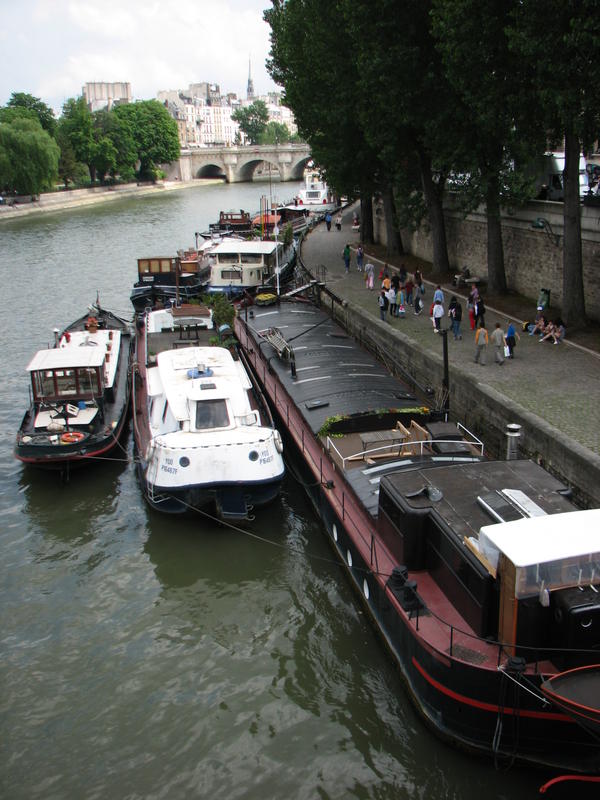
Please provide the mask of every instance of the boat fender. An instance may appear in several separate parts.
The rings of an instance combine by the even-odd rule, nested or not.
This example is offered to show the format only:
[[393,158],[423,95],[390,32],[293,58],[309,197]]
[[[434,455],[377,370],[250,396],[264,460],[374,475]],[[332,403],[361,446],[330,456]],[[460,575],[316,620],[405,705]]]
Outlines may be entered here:
[[283,444],[281,436],[279,432],[280,431],[274,430],[273,436],[275,445],[277,452],[281,454],[283,451]]
[[62,443],[67,444],[73,443],[77,443],[83,440],[84,436],[83,432],[77,431],[67,431],[61,435],[60,439]]

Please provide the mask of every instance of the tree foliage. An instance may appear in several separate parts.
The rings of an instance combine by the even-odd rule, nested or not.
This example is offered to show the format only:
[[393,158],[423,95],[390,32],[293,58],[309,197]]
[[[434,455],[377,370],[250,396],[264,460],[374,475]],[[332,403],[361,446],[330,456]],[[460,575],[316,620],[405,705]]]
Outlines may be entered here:
[[52,136],[54,136],[56,128],[56,121],[53,110],[49,107],[40,99],[33,96],[31,94],[19,92],[13,92],[7,104],[8,108],[22,108],[33,112],[44,130]]
[[158,165],[171,162],[179,158],[180,150],[178,131],[176,122],[169,114],[164,105],[154,100],[149,100],[130,104],[118,105],[113,112],[129,134],[136,147],[137,158],[140,164],[139,172],[141,177],[155,179]]
[[272,121],[267,123],[267,124],[259,137],[259,144],[268,145],[274,145],[286,143],[291,140],[291,136],[289,130],[285,124],[274,121]]
[[248,106],[237,108],[232,114],[232,119],[237,122],[242,132],[246,137],[249,144],[256,144],[260,143],[261,137],[267,127],[269,116],[266,104],[261,100],[257,100]]
[[4,191],[35,195],[44,190],[52,187],[58,173],[59,148],[55,141],[41,126],[38,120],[17,115],[8,121],[0,121],[0,188]]

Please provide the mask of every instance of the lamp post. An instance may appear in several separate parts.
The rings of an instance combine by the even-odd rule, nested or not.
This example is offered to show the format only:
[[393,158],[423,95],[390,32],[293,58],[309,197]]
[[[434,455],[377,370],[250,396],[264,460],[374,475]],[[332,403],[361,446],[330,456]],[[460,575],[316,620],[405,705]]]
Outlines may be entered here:
[[444,411],[445,421],[448,421],[450,407],[449,400],[449,373],[448,354],[447,329],[443,328],[440,332],[442,336],[443,346],[443,376],[444,398]]
[[276,246],[275,250],[276,270],[276,290],[277,296],[279,299],[280,291],[280,278],[279,273],[278,250],[278,236],[279,230],[276,219],[273,230],[275,237],[275,242]]

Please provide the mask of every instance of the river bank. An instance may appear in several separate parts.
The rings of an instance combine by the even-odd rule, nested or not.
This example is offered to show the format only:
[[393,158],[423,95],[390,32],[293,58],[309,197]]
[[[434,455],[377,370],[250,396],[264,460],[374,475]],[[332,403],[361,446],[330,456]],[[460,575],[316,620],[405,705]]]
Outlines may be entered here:
[[18,219],[24,216],[28,216],[54,212],[110,202],[119,199],[135,197],[155,196],[159,193],[181,190],[194,187],[222,183],[220,179],[195,179],[191,181],[159,181],[155,183],[131,184],[92,187],[84,189],[75,189],[41,194],[37,200],[28,202],[20,202],[14,205],[0,205],[0,221]]

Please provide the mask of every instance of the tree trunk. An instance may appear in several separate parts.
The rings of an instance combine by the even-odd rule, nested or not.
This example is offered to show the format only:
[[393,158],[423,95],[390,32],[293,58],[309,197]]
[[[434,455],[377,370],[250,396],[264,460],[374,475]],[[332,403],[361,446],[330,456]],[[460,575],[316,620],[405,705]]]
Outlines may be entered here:
[[374,244],[374,234],[373,215],[372,196],[370,195],[361,195],[360,206],[361,204],[361,217],[360,222],[361,228],[360,233],[361,241],[366,244]]
[[382,193],[384,208],[384,212],[386,231],[386,256],[391,259],[394,256],[404,253],[400,232],[398,228],[396,210],[394,201],[393,192],[390,186],[386,186]]
[[433,256],[432,271],[433,276],[441,276],[449,271],[449,265],[445,227],[442,203],[443,188],[434,182],[432,174],[431,161],[429,156],[420,151],[419,159],[421,178],[428,214],[432,237]]
[[581,212],[579,178],[580,143],[577,135],[570,131],[565,136],[564,202],[563,207],[564,240],[563,247],[563,281],[562,318],[565,325],[571,329],[583,327],[586,323],[583,278],[581,235]]
[[488,281],[488,291],[497,294],[505,293],[507,288],[504,261],[501,220],[499,197],[499,189],[498,178],[495,177],[489,181],[486,196],[487,236],[487,259]]

